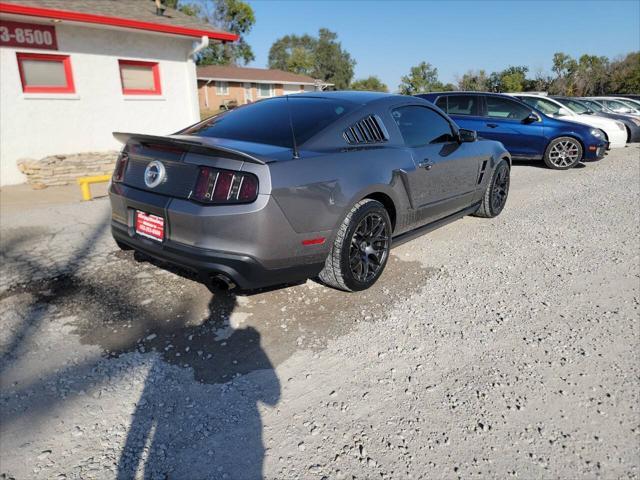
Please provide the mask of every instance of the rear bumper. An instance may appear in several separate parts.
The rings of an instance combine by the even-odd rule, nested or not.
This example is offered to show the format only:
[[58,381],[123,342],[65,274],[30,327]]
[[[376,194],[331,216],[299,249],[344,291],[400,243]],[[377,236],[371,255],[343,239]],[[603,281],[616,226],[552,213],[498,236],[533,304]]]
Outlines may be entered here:
[[202,281],[206,283],[216,275],[221,274],[229,278],[243,290],[248,290],[283,284],[292,283],[317,276],[325,263],[306,264],[277,269],[268,269],[251,256],[194,247],[167,240],[161,243],[135,235],[131,235],[127,226],[112,220],[112,235],[114,239],[157,260],[164,261],[196,273]]
[[[275,200],[269,195],[259,195],[259,199],[251,204],[223,206],[205,206],[120,184],[112,184],[109,192],[112,211],[111,223],[113,237],[118,241],[154,258],[194,271],[205,281],[217,274],[223,274],[244,290],[294,282],[316,276],[323,267],[329,248],[333,232],[295,232]],[[135,230],[135,210],[162,217],[165,223],[163,240],[159,242],[137,234]],[[321,244],[307,244],[304,239],[324,237],[328,240]]]

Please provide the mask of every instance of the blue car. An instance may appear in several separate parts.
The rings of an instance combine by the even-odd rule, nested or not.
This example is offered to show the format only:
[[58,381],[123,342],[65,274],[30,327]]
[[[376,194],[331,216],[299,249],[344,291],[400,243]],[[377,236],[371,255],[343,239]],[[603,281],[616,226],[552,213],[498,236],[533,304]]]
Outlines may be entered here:
[[483,138],[500,141],[511,154],[513,159],[543,160],[550,169],[569,170],[581,161],[595,161],[604,157],[608,146],[604,133],[600,130],[585,125],[550,117],[524,103],[509,96],[497,94],[476,92],[439,92],[435,93],[416,95],[433,103],[449,115],[462,128],[476,131]]

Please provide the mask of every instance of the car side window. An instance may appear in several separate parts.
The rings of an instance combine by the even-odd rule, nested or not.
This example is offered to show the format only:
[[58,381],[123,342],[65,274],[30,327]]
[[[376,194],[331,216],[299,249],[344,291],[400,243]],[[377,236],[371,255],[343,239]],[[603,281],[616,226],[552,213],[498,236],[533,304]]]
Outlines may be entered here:
[[402,135],[406,145],[410,147],[417,147],[426,145],[451,142],[455,140],[455,135],[449,122],[442,116],[430,108],[418,106],[406,106],[397,108],[392,111],[392,115]]
[[536,98],[523,96],[524,97],[518,97],[521,101],[542,112],[547,115],[552,116],[558,113],[560,109],[556,104],[547,100],[543,99]]
[[532,112],[526,106],[512,100],[498,97],[488,96],[486,97],[487,111],[487,117],[520,120],[525,119]]
[[447,97],[448,103],[446,112],[451,115],[462,115],[475,116],[479,115],[479,104],[478,97],[473,95],[450,95]]
[[448,107],[447,106],[447,97],[445,96],[441,97],[439,97],[435,103],[435,105],[442,109],[443,111],[447,112]]

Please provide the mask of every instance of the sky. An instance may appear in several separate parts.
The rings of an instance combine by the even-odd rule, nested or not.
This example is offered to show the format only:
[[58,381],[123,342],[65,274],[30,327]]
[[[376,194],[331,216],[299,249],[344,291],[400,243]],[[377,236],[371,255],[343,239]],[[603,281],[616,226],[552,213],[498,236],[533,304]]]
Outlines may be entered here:
[[397,90],[402,75],[407,74],[412,66],[426,60],[437,68],[441,81],[455,83],[457,78],[470,69],[485,69],[488,73],[501,70],[510,65],[527,65],[532,73],[541,70],[550,74],[553,53],[562,51],[576,57],[585,53],[615,57],[640,49],[640,0],[579,1],[541,0],[536,2],[520,1],[371,1],[300,0],[295,1],[247,0],[255,11],[256,23],[247,38],[257,58],[248,66],[267,67],[269,49],[275,40],[287,34],[317,34],[319,28],[325,27],[337,33],[338,39],[356,61],[354,80],[376,74],[393,92]]

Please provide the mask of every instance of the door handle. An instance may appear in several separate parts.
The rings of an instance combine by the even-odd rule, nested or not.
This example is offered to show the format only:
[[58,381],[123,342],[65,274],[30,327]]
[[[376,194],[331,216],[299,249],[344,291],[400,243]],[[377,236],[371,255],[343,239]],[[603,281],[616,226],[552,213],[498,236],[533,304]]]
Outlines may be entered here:
[[497,128],[498,126],[498,124],[492,123],[487,123],[486,126],[490,128]]
[[423,168],[430,171],[433,166],[435,164],[428,159],[424,159],[424,161],[420,162],[418,165],[419,168]]

